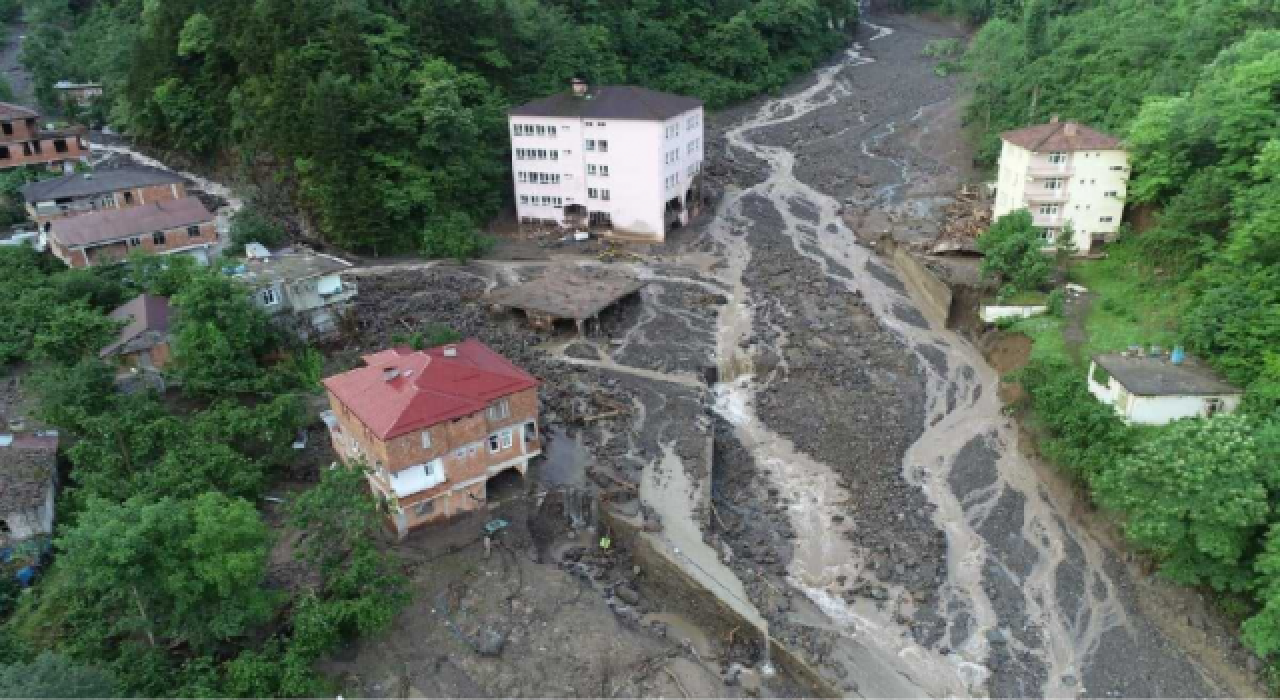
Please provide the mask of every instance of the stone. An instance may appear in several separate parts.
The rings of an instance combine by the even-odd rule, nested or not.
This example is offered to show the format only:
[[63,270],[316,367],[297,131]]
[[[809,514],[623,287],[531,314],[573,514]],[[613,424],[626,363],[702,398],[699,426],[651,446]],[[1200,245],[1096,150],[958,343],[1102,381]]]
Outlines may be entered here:
[[639,593],[635,589],[628,585],[622,585],[615,588],[615,595],[621,600],[629,605],[634,605],[638,604],[640,597]]

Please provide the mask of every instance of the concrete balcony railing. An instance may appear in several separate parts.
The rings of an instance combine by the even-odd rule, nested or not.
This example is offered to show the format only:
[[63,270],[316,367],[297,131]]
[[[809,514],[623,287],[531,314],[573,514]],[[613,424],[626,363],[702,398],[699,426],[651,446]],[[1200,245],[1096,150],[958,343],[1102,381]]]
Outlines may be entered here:
[[1067,218],[1061,214],[1055,215],[1044,215],[1033,212],[1033,225],[1039,227],[1058,228],[1065,225]]
[[1033,161],[1028,167],[1028,175],[1032,177],[1040,177],[1060,175],[1063,176],[1070,176],[1073,172],[1073,167],[1070,161],[1059,163],[1050,163],[1047,161]]
[[1058,203],[1065,202],[1068,196],[1065,188],[1052,189],[1038,188],[1031,188],[1024,191],[1024,199],[1029,202],[1041,202]]

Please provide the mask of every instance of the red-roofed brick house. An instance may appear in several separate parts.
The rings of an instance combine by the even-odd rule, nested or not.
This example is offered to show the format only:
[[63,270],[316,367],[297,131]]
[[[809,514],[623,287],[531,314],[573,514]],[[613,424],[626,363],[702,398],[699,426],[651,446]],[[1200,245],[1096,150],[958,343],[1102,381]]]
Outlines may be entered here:
[[48,238],[52,253],[70,267],[79,268],[122,262],[133,251],[138,250],[164,255],[181,253],[193,256],[202,264],[209,263],[209,251],[218,241],[216,218],[197,198],[190,196],[172,200],[151,202],[145,205],[121,209],[104,210],[51,222]]
[[417,352],[398,347],[363,357],[366,366],[324,379],[331,409],[324,414],[335,449],[345,465],[365,465],[370,486],[387,501],[396,530],[403,538],[412,528],[440,521],[477,509],[486,504],[488,479],[513,468],[523,476],[531,459],[541,453],[538,425],[538,380],[479,342],[471,338],[461,343]]

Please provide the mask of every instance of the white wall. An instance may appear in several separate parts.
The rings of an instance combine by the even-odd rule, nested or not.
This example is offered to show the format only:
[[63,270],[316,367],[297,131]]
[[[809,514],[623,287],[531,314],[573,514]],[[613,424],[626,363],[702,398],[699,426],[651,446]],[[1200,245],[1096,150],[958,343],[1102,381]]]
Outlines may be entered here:
[[[1080,151],[1065,153],[1065,162],[1056,168],[1048,162],[1049,152],[1033,152],[1006,141],[1002,141],[996,199],[993,209],[994,219],[1022,208],[1030,209],[1038,226],[1059,228],[1070,222],[1075,232],[1073,243],[1080,252],[1089,252],[1094,233],[1100,233],[1113,240],[1122,219],[1129,175],[1128,156],[1124,151]],[[1046,201],[1028,202],[1027,192],[1043,192],[1045,180],[1052,177],[1065,178],[1064,197],[1060,202]],[[1040,203],[1060,203],[1060,216],[1052,221],[1039,215]]]
[[13,541],[23,540],[38,535],[52,534],[55,510],[54,487],[53,481],[50,480],[43,505],[31,510],[6,514],[4,520],[9,529],[9,536]]
[[1027,173],[1031,152],[1008,141],[1002,141],[1002,148],[998,167],[997,194],[992,219],[997,219],[1011,212],[1028,207],[1024,196]]
[[1128,423],[1147,425],[1163,425],[1182,418],[1207,417],[1206,403],[1209,399],[1216,398],[1223,401],[1222,413],[1233,413],[1238,407],[1242,398],[1238,395],[1221,395],[1216,397],[1206,396],[1163,396],[1157,397],[1135,396],[1125,417]]
[[1048,307],[1044,305],[1025,305],[1021,306],[1007,305],[983,305],[980,309],[980,316],[984,322],[993,323],[1001,319],[1012,318],[1026,318],[1047,313]]
[[[700,107],[665,122],[618,119],[577,119],[513,116],[509,118],[513,171],[558,173],[562,177],[559,185],[523,184],[513,175],[518,217],[564,222],[563,209],[572,204],[585,205],[589,211],[609,212],[615,232],[651,236],[661,240],[665,232],[663,216],[665,201],[675,196],[684,197],[691,183],[686,169],[692,165],[700,169],[703,156],[703,113]],[[556,126],[556,136],[513,136],[516,124]],[[518,159],[516,149],[558,151],[558,159],[536,160]],[[586,140],[608,142],[608,152],[586,150]],[[560,207],[541,205],[542,196],[561,197]],[[668,164],[664,155],[671,150],[679,150],[679,159]],[[666,127],[680,125],[679,133],[668,137]],[[666,177],[677,175],[679,180],[670,188],[666,186]],[[522,203],[521,196],[539,197],[538,203]],[[588,165],[597,165],[596,175],[588,175]],[[690,117],[696,117],[696,126],[690,129],[687,125]],[[600,166],[608,166],[608,176],[601,174]],[[589,197],[588,189],[596,191],[597,197]],[[690,143],[696,144],[693,153],[688,152]],[[602,199],[606,189],[610,199]]]
[[[1089,250],[1094,232],[1104,234],[1108,240],[1114,240],[1122,219],[1129,175],[1128,157],[1124,151],[1085,151],[1072,154],[1073,173],[1068,184],[1068,200],[1065,212],[1076,232],[1075,246],[1082,252]],[[1116,196],[1107,196],[1106,192],[1115,192]]]

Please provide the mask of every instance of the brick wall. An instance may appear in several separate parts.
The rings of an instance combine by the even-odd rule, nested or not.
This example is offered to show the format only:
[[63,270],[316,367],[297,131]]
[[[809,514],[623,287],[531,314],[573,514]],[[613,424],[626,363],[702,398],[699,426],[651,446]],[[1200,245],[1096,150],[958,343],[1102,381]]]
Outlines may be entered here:
[[[391,473],[438,458],[443,462],[445,481],[439,485],[399,500],[400,506],[410,513],[413,505],[442,496],[461,483],[480,480],[466,491],[456,492],[430,514],[424,517],[410,516],[410,524],[415,525],[450,516],[483,505],[485,494],[484,482],[489,467],[518,459],[523,455],[541,450],[537,429],[539,403],[536,388],[530,388],[507,397],[510,413],[506,419],[489,421],[486,410],[429,427],[430,447],[423,448],[421,431],[414,431],[382,442],[330,392],[329,397],[330,406],[344,433],[355,438],[365,452],[367,465],[375,470],[379,462]],[[512,430],[511,447],[491,452],[489,436],[505,429]],[[376,472],[371,478],[385,493],[390,493],[390,485]],[[531,438],[521,445],[521,426],[531,421],[535,424],[534,430],[525,432]],[[334,443],[335,450],[347,464],[349,453],[345,445]]]
[[17,140],[0,143],[0,169],[35,164],[52,164],[85,159],[89,154],[89,147],[82,142],[80,137],[74,134]]
[[153,233],[142,234],[136,237],[138,245],[131,245],[128,239],[121,240],[85,248],[67,248],[55,240],[51,240],[51,247],[55,255],[72,267],[82,267],[114,263],[123,260],[132,252],[137,250],[160,254],[199,245],[217,243],[218,237],[215,224],[211,221],[197,226],[199,235],[193,237],[188,232],[188,227],[165,230],[164,243],[156,243]]

